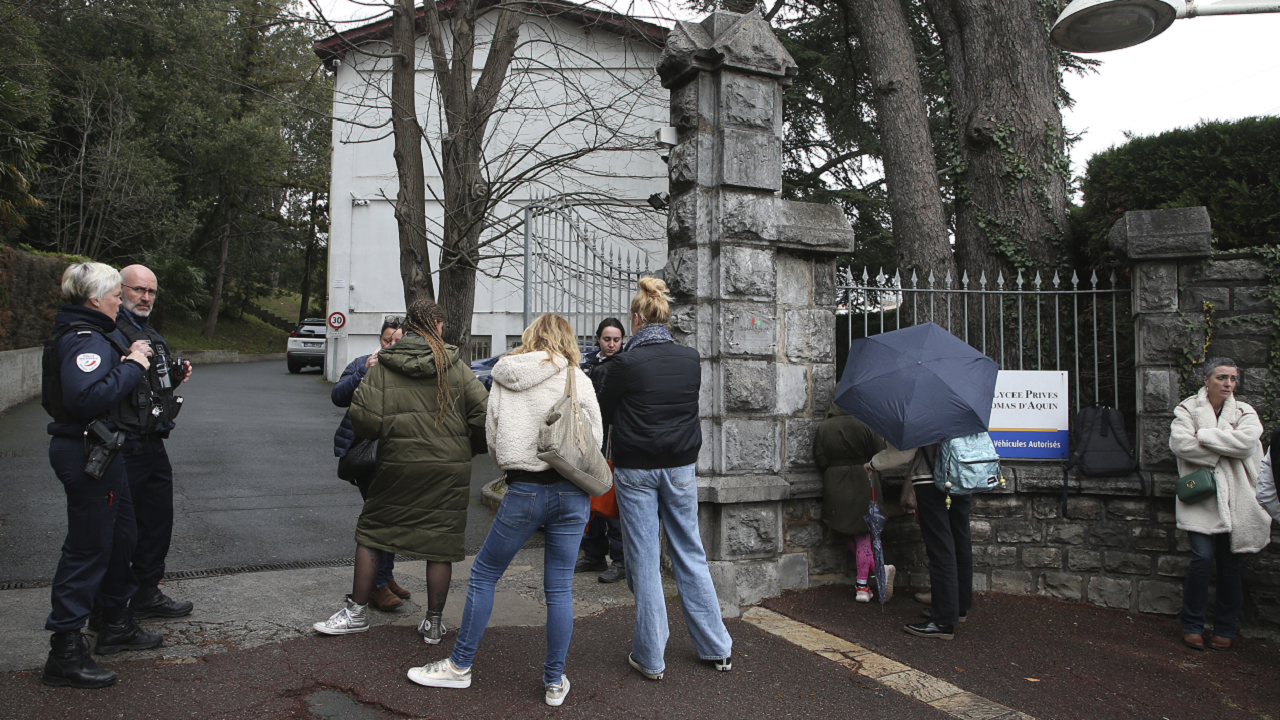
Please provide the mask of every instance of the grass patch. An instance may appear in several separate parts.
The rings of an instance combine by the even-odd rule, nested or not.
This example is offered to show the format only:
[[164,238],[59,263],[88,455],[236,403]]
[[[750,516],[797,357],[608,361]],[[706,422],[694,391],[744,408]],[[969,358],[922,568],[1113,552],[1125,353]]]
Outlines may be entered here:
[[[267,311],[292,323],[297,322],[301,305],[301,295],[297,293],[283,293],[273,296],[257,298],[250,302]],[[312,313],[307,316],[323,317],[324,312],[318,314]],[[316,298],[312,297],[313,311]]]
[[187,351],[210,350],[236,350],[243,354],[280,353],[286,352],[288,333],[245,314],[242,318],[220,317],[213,340],[203,338],[204,319],[196,317],[186,319],[166,318],[163,334],[169,346],[178,354]]

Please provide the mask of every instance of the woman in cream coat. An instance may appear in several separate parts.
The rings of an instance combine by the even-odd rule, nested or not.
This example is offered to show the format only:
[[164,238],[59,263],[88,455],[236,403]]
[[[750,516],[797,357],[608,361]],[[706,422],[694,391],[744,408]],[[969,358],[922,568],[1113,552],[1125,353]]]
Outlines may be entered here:
[[[1264,432],[1254,408],[1233,398],[1239,375],[1233,359],[1213,358],[1204,363],[1204,388],[1178,405],[1171,428],[1170,448],[1177,458],[1180,477],[1204,468],[1213,469],[1218,494],[1190,506],[1176,499],[1177,528],[1188,532],[1192,559],[1184,585],[1182,618],[1183,642],[1194,649],[1229,649],[1237,631],[1237,621],[1243,598],[1238,555],[1258,552],[1268,544],[1271,519],[1254,497],[1263,454],[1260,438]],[[1217,598],[1212,638],[1206,643],[1204,637],[1205,614],[1207,609],[1210,569],[1217,560]]]
[[546,650],[542,681],[548,706],[562,705],[571,685],[563,670],[573,628],[572,583],[574,566],[589,513],[589,499],[586,493],[537,457],[538,434],[550,410],[565,393],[568,378],[572,375],[576,398],[585,411],[595,438],[602,436],[601,416],[591,380],[579,369],[580,353],[571,325],[560,316],[548,314],[538,317],[522,334],[522,346],[499,360],[492,370],[493,382],[485,421],[489,451],[496,465],[506,472],[507,491],[491,528],[473,563],[463,617],[451,657],[408,671],[410,680],[428,687],[465,688],[471,685],[471,666],[493,608],[495,586],[516,554],[536,530],[544,527],[544,592],[547,609]]

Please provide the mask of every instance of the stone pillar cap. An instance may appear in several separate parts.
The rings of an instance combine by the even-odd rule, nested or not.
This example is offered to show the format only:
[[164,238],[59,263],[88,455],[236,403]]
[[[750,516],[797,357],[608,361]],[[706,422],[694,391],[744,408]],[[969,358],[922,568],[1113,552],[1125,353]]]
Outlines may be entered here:
[[1206,207],[1194,207],[1156,210],[1128,211],[1112,228],[1107,239],[1112,246],[1131,260],[1153,260],[1208,257],[1211,252],[1211,222]]
[[785,87],[798,72],[797,64],[778,39],[772,29],[756,9],[744,15],[718,9],[700,23],[678,21],[668,36],[666,45],[657,67],[663,86],[669,89],[686,84],[700,71],[713,71],[725,68],[780,79]]

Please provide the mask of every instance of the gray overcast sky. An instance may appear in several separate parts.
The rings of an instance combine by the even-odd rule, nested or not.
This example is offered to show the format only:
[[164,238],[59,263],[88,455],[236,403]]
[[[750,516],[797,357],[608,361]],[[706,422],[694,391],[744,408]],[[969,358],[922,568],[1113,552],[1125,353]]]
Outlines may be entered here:
[[[1084,77],[1067,76],[1066,87],[1076,101],[1076,108],[1065,113],[1064,119],[1069,131],[1084,134],[1072,151],[1073,173],[1081,175],[1090,156],[1125,141],[1124,132],[1145,136],[1180,127],[1189,127],[1204,119],[1233,120],[1248,116],[1280,114],[1280,44],[1280,14],[1204,17],[1175,21],[1168,31],[1150,42],[1120,51],[1089,56],[1103,61],[1097,71]],[[601,4],[653,20],[674,17],[693,19],[692,13],[660,0],[604,0]],[[364,0],[364,7],[351,0],[315,0],[334,18],[367,17],[378,0]]]

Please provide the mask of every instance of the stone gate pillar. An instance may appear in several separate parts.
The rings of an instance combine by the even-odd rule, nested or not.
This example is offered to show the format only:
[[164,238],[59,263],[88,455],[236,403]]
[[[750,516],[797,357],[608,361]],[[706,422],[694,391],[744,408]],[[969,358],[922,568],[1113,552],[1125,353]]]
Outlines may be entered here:
[[740,606],[808,584],[809,555],[804,545],[789,544],[784,534],[783,501],[801,495],[812,497],[821,482],[812,466],[813,436],[831,400],[835,383],[835,257],[853,250],[853,233],[840,208],[781,200],[782,94],[797,66],[759,14],[718,11],[699,23],[679,22],[671,32],[657,71],[671,94],[671,122],[679,136],[670,156],[669,258],[665,277],[675,297],[671,330],[679,342],[698,349],[702,362],[702,425],[704,445],[698,463],[701,532],[724,614],[736,617]]

